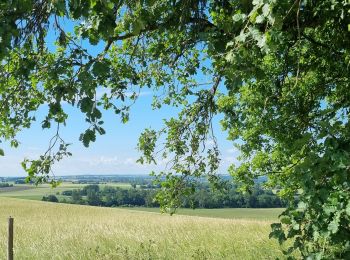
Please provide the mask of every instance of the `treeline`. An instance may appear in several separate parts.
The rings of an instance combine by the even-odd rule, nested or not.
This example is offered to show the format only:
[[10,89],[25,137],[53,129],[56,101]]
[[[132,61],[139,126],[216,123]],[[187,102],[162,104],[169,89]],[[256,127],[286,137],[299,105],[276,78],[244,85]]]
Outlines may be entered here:
[[12,187],[14,185],[12,184],[0,182],[0,188]]
[[238,191],[233,187],[226,192],[218,191],[214,191],[208,187],[203,188],[199,189],[191,196],[184,200],[183,207],[190,208],[188,207],[203,208],[277,208],[286,206],[286,202],[282,200],[275,194],[272,191],[263,189],[258,185],[256,185],[251,193],[244,194]]
[[[81,189],[77,189],[64,191],[60,194],[66,197],[59,200],[53,195],[43,198],[43,200],[55,202],[70,203],[97,206],[113,207],[124,206],[133,206],[158,207],[159,205],[154,199],[158,189],[148,189],[136,188],[124,189],[117,187],[106,186],[102,188],[98,185],[88,185]],[[258,184],[250,194],[243,194],[239,192],[233,187],[226,192],[218,191],[214,191],[205,186],[200,188],[191,196],[183,200],[183,208],[190,208],[194,207],[199,208],[223,208],[227,207],[234,208],[264,208],[285,207],[286,203],[283,201],[271,191],[264,190]]]
[[134,183],[137,185],[144,185],[151,184],[153,181],[153,177],[146,175],[90,175],[88,176],[64,176],[60,177],[61,180],[71,182],[77,184],[91,184],[112,183]]
[[88,185],[81,189],[77,189],[64,191],[60,194],[71,198],[64,199],[60,202],[70,202],[76,204],[85,204],[95,206],[115,207],[120,206],[136,206],[155,207],[160,206],[153,201],[157,190],[135,189],[137,188],[124,189],[117,187],[106,186],[101,189],[99,185]]

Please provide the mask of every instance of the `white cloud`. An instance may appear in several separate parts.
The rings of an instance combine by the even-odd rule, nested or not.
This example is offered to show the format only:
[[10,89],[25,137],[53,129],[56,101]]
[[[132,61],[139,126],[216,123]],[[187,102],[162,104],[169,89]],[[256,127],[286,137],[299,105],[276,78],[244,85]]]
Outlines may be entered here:
[[227,164],[235,164],[235,165],[240,162],[238,161],[237,157],[229,156],[227,156],[223,158],[223,162]]
[[[139,157],[136,152],[129,153],[117,152],[114,154],[110,152],[92,154],[92,151],[78,150],[80,151],[73,151],[73,156],[62,160],[54,165],[54,172],[56,176],[65,175],[88,174],[148,174],[152,171],[161,171],[165,170],[169,160],[160,157],[156,165],[142,164],[136,162]],[[25,158],[33,159],[38,158],[44,150],[32,145],[24,149],[16,150],[3,157],[0,157],[0,176],[25,176],[26,174],[20,165],[21,161]],[[220,168],[219,173],[227,173],[227,168],[232,164],[239,165],[237,158],[240,152],[236,149],[228,149],[222,151]]]
[[105,155],[96,157],[92,156],[81,158],[83,157],[74,157],[74,154],[73,157],[62,160],[55,168],[56,175],[62,175],[85,174],[149,174],[153,170],[162,170],[161,165],[143,165],[136,162],[138,157],[127,156],[119,155],[113,156],[109,156]]
[[240,152],[239,151],[237,148],[229,148],[231,149],[227,149],[226,151],[228,154],[232,154],[239,155]]

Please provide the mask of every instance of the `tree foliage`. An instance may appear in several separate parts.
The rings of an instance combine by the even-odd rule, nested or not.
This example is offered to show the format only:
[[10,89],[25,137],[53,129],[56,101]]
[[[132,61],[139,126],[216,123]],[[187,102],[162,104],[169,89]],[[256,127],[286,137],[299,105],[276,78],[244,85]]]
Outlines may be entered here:
[[[129,110],[142,88],[151,88],[155,92],[154,109],[166,105],[182,107],[178,117],[167,120],[163,129],[147,129],[140,137],[139,148],[143,155],[139,161],[143,163],[155,162],[161,156],[171,161],[166,171],[156,174],[164,189],[157,197],[165,209],[173,210],[179,205],[181,196],[193,193],[196,179],[206,176],[216,186],[221,185],[216,174],[220,162],[219,153],[211,127],[213,115],[224,114],[222,125],[229,137],[241,150],[241,165],[230,167],[230,174],[247,190],[255,177],[268,175],[269,187],[279,187],[281,196],[293,202],[296,195],[301,200],[297,206],[292,203],[281,216],[281,224],[274,225],[272,234],[282,242],[288,238],[294,238],[294,249],[298,248],[304,257],[317,258],[349,258],[350,214],[350,127],[349,123],[350,27],[349,1],[345,0],[251,0],[171,0],[88,0],[59,0],[53,1],[15,0],[0,2],[0,60],[0,138],[17,147],[16,135],[22,128],[29,128],[35,119],[35,111],[43,104],[48,104],[49,110],[41,127],[48,128],[64,124],[69,116],[62,106],[63,102],[79,108],[90,126],[79,138],[86,147],[104,132],[101,109],[113,110],[126,123],[129,118]],[[46,153],[37,160],[22,162],[30,177],[38,182],[53,181],[50,174],[52,164],[70,154],[66,144],[57,131]],[[75,30],[69,30],[63,25],[67,20]],[[97,89],[104,89],[104,95],[100,98],[96,93]],[[201,82],[199,78],[212,78],[211,82]],[[55,38],[55,46],[50,46],[48,39]],[[165,144],[160,149],[157,140]],[[98,53],[89,51],[95,46]]]
[[[213,191],[205,184],[201,184],[196,190],[194,194],[185,198],[181,204],[181,208],[280,208],[285,206],[285,202],[281,200],[278,196],[271,191],[267,191],[263,189],[258,185],[255,186],[251,194],[243,194],[237,191],[235,187],[231,185],[228,190],[223,191],[219,190]],[[103,206],[108,207],[126,206],[135,207],[133,206],[159,207],[159,204],[155,199],[158,189],[156,188],[147,188],[147,186],[136,188],[131,188],[127,189],[118,187],[108,186],[96,189],[96,185],[88,185],[81,189],[66,190],[60,193],[64,196],[70,196],[71,198],[67,200],[66,198],[60,201],[66,203],[83,204]]]

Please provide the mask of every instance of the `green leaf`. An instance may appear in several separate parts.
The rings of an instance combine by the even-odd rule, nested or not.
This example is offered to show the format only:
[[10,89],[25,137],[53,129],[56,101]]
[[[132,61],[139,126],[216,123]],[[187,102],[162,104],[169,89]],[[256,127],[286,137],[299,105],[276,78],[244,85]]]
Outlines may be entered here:
[[232,18],[233,21],[235,22],[240,21],[244,21],[246,19],[246,15],[241,13],[239,13],[235,14]]
[[108,62],[104,61],[96,61],[93,66],[92,73],[97,77],[105,77],[109,74],[109,70],[110,70]]
[[255,22],[259,24],[259,23],[263,23],[265,19],[263,15],[258,15],[256,18]]
[[92,109],[94,104],[93,100],[92,100],[88,97],[83,98],[80,102],[80,108],[82,112],[87,113],[91,112]]
[[289,216],[284,216],[280,217],[280,219],[281,223],[286,224],[291,224],[292,222]]
[[301,201],[298,203],[298,209],[304,211],[307,209],[307,204],[305,202]]
[[335,220],[333,220],[328,226],[328,230],[332,232],[333,234],[337,232],[339,228],[339,221]]
[[270,12],[270,6],[267,2],[266,5],[265,3],[263,7],[262,8],[263,14],[266,18],[269,14]]
[[336,206],[329,205],[324,207],[324,212],[327,214],[325,215],[330,215],[330,214],[335,212],[337,210]]
[[293,229],[295,230],[299,230],[300,228],[300,224],[298,223],[294,223],[292,226]]
[[144,30],[144,24],[142,20],[140,19],[135,20],[132,24],[132,32],[134,35],[138,35],[141,31],[143,28]]
[[17,148],[19,144],[17,140],[11,140],[11,147]]
[[79,140],[83,142],[83,144],[85,147],[89,147],[90,142],[94,142],[96,139],[96,135],[95,131],[91,129],[88,129],[84,132],[86,133],[81,134]]
[[349,202],[346,207],[346,213],[349,217],[350,215],[350,202]]
[[3,149],[0,148],[0,156],[4,156],[4,152]]

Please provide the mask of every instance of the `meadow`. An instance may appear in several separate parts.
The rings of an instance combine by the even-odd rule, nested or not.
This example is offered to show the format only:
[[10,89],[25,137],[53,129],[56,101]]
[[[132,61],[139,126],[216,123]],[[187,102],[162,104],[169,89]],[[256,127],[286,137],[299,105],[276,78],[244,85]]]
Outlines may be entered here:
[[[268,238],[272,220],[254,220],[252,216],[247,219],[226,219],[192,216],[177,215],[171,216],[154,212],[114,208],[108,208],[52,203],[0,197],[0,259],[5,259],[7,221],[7,217],[11,215],[15,218],[15,259],[270,259],[283,258],[280,247],[276,241]],[[255,219],[259,219],[268,211],[259,211]],[[266,214],[266,219],[271,218],[270,214]]]
[[[278,219],[278,215],[284,210],[280,208],[221,208],[209,209],[199,208],[195,209],[185,208],[177,209],[176,215],[181,215],[205,217],[235,219],[257,220],[270,221],[275,221]],[[42,201],[43,196],[54,195],[60,199],[65,199],[67,196],[60,195],[63,191],[75,189],[81,189],[88,184],[74,184],[70,182],[64,182],[54,189],[48,184],[43,184],[38,186],[23,184],[16,184],[12,187],[4,188],[0,189],[0,197],[7,197]],[[136,211],[160,213],[160,208],[144,207],[131,207],[127,209]],[[126,189],[131,187],[130,183],[109,183],[107,184],[98,184],[101,188],[106,185],[108,186],[126,188]]]
[[[182,208],[177,210],[176,214],[181,215],[191,216],[206,217],[215,218],[238,219],[250,220],[273,221],[278,221],[278,215],[282,213],[283,209],[279,208],[265,208],[267,209],[259,208],[260,209],[254,208],[228,208],[208,209],[204,209],[200,208],[194,209]],[[152,212],[159,213],[159,208],[134,207],[130,210]]]
[[[55,195],[59,198],[63,198],[65,197],[58,194],[63,191],[75,189],[81,189],[88,184],[74,184],[70,182],[62,182],[58,187],[54,188],[49,184],[42,184],[38,186],[26,184],[16,184],[12,187],[6,188],[0,188],[0,197],[8,197],[25,199],[34,200],[41,200],[44,196],[51,195]],[[128,183],[109,183],[107,184],[99,184],[101,188],[106,185],[116,187],[126,188],[130,188],[132,186]]]

